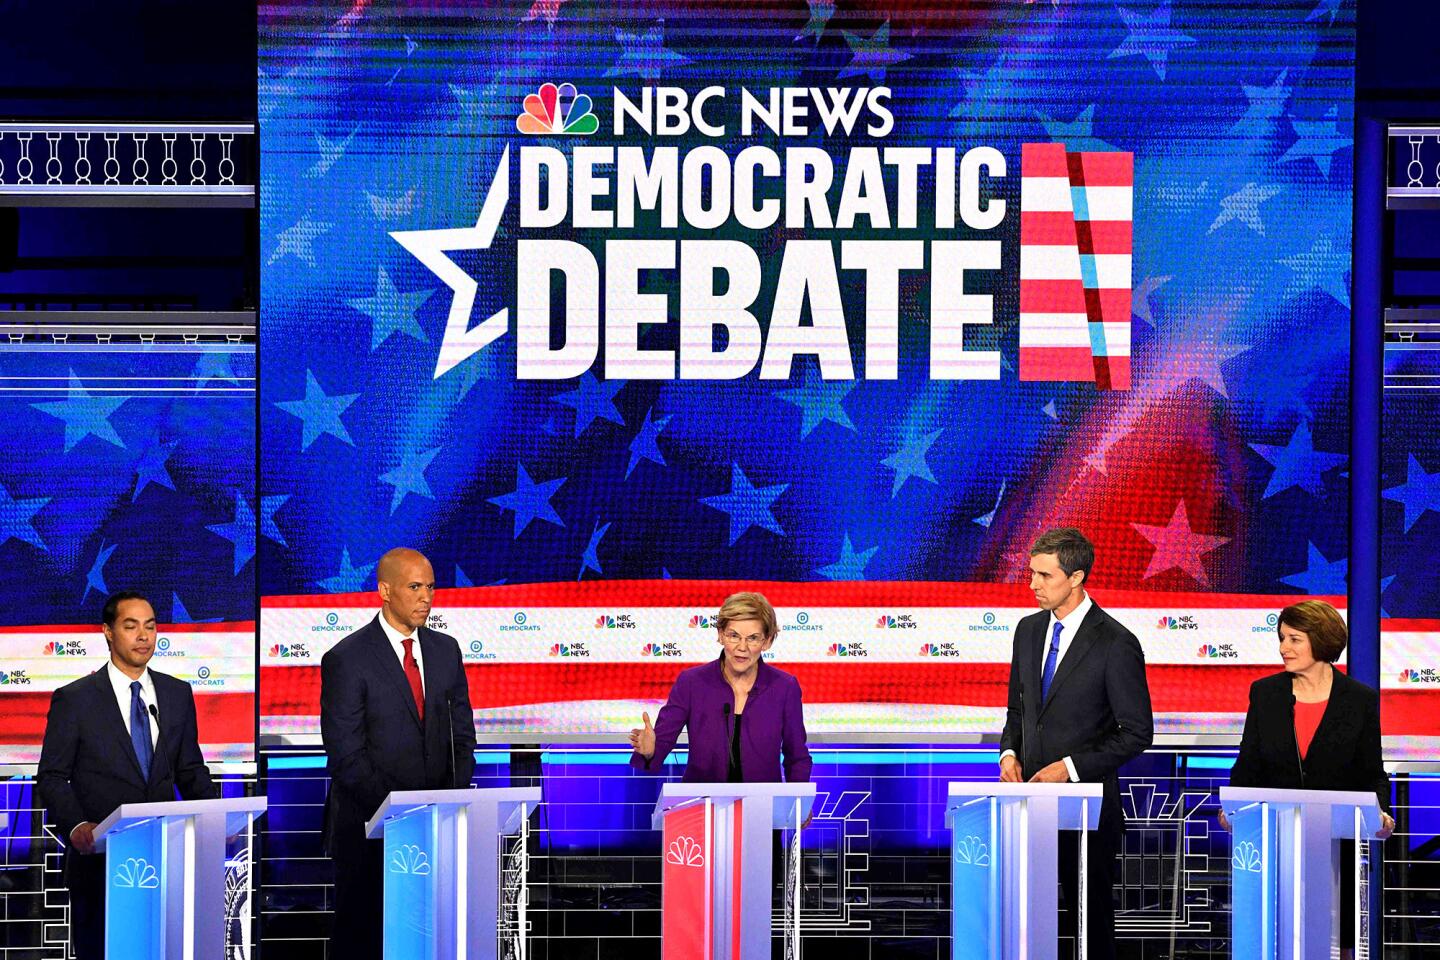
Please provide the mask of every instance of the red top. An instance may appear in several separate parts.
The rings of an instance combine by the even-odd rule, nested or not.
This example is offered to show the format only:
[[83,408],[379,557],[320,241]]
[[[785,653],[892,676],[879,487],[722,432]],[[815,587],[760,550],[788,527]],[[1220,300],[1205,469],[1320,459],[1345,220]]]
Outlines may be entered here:
[[1311,703],[1296,701],[1295,706],[1295,733],[1300,755],[1303,761],[1328,704],[1328,700]]

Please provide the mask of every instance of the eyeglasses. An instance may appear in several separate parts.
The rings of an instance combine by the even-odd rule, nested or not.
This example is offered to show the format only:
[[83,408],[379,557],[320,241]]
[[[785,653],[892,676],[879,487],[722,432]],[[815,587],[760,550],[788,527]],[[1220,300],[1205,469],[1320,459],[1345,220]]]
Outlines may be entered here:
[[761,633],[743,637],[732,630],[722,634],[722,640],[728,647],[737,647],[743,643],[748,649],[758,649],[762,647],[766,639]]

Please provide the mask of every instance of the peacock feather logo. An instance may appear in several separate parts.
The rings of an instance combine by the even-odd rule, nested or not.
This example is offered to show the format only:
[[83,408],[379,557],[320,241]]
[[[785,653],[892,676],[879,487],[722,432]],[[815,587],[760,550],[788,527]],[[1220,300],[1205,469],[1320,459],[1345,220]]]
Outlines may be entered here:
[[1218,657],[1219,651],[1212,644],[1202,644],[1197,651],[1197,656],[1203,658],[1209,658]]
[[990,865],[990,859],[988,845],[975,835],[968,835],[955,845],[954,852],[954,859],[956,863],[967,864],[978,867],[986,867]]
[[153,865],[143,858],[129,858],[118,866],[112,882],[114,887],[126,889],[156,889],[159,885],[158,875]]
[[425,876],[431,874],[431,867],[428,860],[428,855],[420,847],[410,844],[404,844],[394,851],[390,860],[389,869],[390,873],[418,876]]
[[701,844],[691,837],[683,836],[671,842],[667,850],[666,861],[671,864],[683,866],[696,866],[703,867],[705,863],[704,850]]
[[1232,867],[1238,871],[1259,873],[1262,869],[1262,854],[1252,841],[1245,841],[1237,845],[1232,855]]
[[516,118],[517,130],[522,134],[535,135],[567,134],[572,135],[590,135],[598,132],[599,122],[592,110],[592,99],[587,95],[578,93],[574,85],[568,82],[563,84],[545,83],[534,93],[527,95],[523,103],[524,112]]

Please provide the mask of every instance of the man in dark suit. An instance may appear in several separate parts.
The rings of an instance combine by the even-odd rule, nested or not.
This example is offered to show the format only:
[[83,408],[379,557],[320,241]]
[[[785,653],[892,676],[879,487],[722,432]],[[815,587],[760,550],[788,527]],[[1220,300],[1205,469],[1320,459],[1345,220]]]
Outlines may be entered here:
[[189,683],[147,668],[156,647],[157,622],[152,606],[139,592],[123,591],[109,597],[102,611],[103,630],[111,656],[104,668],[53,691],[37,773],[37,789],[66,846],[63,875],[70,892],[72,945],[78,960],[102,960],[104,952],[105,857],[95,852],[94,831],[99,822],[124,803],[174,801],[177,789],[183,799],[205,799],[217,795],[199,747],[195,704]]
[[[1001,739],[1000,780],[1007,782],[1103,782],[1104,788],[1099,829],[1089,834],[1087,887],[1088,949],[1092,960],[1114,957],[1114,905],[1115,859],[1122,846],[1124,822],[1120,807],[1117,768],[1145,751],[1153,741],[1153,721],[1142,650],[1135,636],[1089,599],[1085,587],[1094,559],[1094,546],[1075,528],[1060,528],[1041,535],[1030,550],[1030,585],[1042,610],[1021,620],[1016,630],[1010,675],[1007,717]],[[1073,924],[1078,893],[1079,835],[1073,842],[1062,836],[1059,869]]]
[[460,647],[452,637],[426,628],[436,586],[430,562],[419,552],[398,547],[381,557],[376,573],[382,608],[376,619],[337,644],[322,658],[321,727],[331,782],[326,804],[325,843],[336,869],[335,925],[331,956],[347,958],[380,958],[382,945],[383,841],[364,839],[364,825],[391,791],[467,787],[473,771],[475,738],[473,720]]

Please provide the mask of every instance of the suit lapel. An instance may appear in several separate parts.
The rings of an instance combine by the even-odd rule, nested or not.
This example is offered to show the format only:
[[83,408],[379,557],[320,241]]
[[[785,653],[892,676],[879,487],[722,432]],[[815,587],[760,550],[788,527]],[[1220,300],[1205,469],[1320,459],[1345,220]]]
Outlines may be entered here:
[[1098,638],[1099,633],[1096,625],[1101,615],[1100,608],[1092,603],[1091,609],[1078,628],[1059,664],[1043,706],[1047,707],[1054,700],[1057,691],[1068,677],[1073,673],[1080,661],[1090,650]]
[[444,697],[439,694],[448,687],[441,676],[443,655],[438,638],[428,628],[422,627],[417,630],[422,656],[423,692],[426,704],[426,716],[430,716],[437,706],[444,706]]
[[419,716],[410,686],[395,650],[379,621],[380,614],[373,623],[372,657],[379,665],[380,672],[392,683],[414,722],[419,726]]
[[[177,698],[172,695],[173,688],[168,684],[162,682],[162,678],[151,671],[151,678],[155,693],[156,706],[160,718],[158,735],[153,756],[150,774],[151,783],[161,780],[170,772],[170,760],[168,754],[168,746],[174,737],[167,737],[163,728],[166,718],[173,718],[178,710]],[[157,722],[152,716],[152,723]]]
[[129,763],[128,768],[136,782],[144,784],[145,779],[129,733],[126,726],[125,717],[121,711],[111,683],[107,665],[94,674],[95,680],[93,691],[99,702],[99,713],[102,718],[102,722],[120,746],[119,753],[128,758]]

